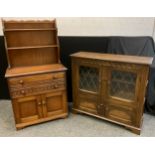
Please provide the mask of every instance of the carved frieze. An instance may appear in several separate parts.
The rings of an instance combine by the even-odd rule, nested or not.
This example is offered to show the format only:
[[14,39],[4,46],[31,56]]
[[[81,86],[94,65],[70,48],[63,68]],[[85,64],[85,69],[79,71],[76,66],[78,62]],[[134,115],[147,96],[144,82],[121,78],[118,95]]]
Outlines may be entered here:
[[65,89],[65,81],[62,77],[62,79],[52,80],[50,79],[48,80],[34,81],[24,85],[10,85],[10,93],[12,98],[16,98],[26,96],[39,94],[44,92],[45,93],[49,91],[60,89]]
[[119,62],[118,64],[118,62],[106,61],[97,60],[87,59],[80,59],[80,62],[78,58],[76,58],[73,63],[77,65],[92,65],[98,67],[96,66],[101,67],[106,67],[104,66],[109,67],[123,69],[134,70],[138,70],[142,69],[142,66],[140,65],[128,63]]

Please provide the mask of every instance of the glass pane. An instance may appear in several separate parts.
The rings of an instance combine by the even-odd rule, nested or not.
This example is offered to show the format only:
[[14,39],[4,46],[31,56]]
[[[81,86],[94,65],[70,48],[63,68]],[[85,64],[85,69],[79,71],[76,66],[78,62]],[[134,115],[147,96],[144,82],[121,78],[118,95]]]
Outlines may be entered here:
[[80,84],[80,89],[84,89],[85,90],[97,92],[99,87],[99,72],[97,68],[82,66],[80,66],[79,70],[80,78],[79,83],[80,81],[79,86]]
[[130,100],[134,100],[135,94],[136,77],[136,74],[130,72],[118,71],[112,71],[111,80],[110,91],[110,95],[113,96],[126,99]]

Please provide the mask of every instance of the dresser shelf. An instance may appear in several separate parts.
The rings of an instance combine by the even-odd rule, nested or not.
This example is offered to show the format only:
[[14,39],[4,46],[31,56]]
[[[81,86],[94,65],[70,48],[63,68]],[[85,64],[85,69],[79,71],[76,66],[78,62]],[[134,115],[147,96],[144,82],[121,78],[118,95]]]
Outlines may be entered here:
[[16,50],[29,49],[43,48],[51,48],[60,47],[57,45],[47,45],[43,46],[32,46],[18,47],[12,47],[6,48],[9,50]]

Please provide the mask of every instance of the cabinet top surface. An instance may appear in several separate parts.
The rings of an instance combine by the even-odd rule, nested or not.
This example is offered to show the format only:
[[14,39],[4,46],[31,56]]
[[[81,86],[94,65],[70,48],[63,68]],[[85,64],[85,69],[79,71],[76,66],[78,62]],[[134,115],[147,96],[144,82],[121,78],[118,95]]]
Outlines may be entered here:
[[51,64],[53,65],[48,65],[34,66],[24,67],[8,68],[6,72],[5,77],[15,77],[20,76],[33,75],[38,74],[49,73],[63,71],[68,70],[61,64]]
[[91,52],[84,52],[80,51],[80,52],[75,53],[69,56],[72,56],[70,57],[83,58],[89,59],[100,60],[108,61],[121,62],[129,63],[140,64],[151,65],[153,60],[153,57],[136,56],[123,55],[115,54],[106,54]]

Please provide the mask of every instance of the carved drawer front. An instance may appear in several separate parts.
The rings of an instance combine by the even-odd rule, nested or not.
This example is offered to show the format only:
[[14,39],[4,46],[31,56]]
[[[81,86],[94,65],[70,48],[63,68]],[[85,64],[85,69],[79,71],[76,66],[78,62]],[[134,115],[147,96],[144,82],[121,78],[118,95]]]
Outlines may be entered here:
[[12,78],[8,79],[8,81],[10,89],[10,93],[12,98],[22,97],[32,95],[49,92],[50,91],[61,90],[65,89],[65,73],[63,72],[59,72],[61,73],[54,73],[44,74],[29,76],[25,76],[16,78]]
[[134,108],[128,109],[130,108],[126,108],[119,106],[121,107],[117,106],[113,106],[112,105],[108,106],[104,109],[106,109],[106,117],[112,120],[116,121],[130,125],[136,125],[136,112]]

